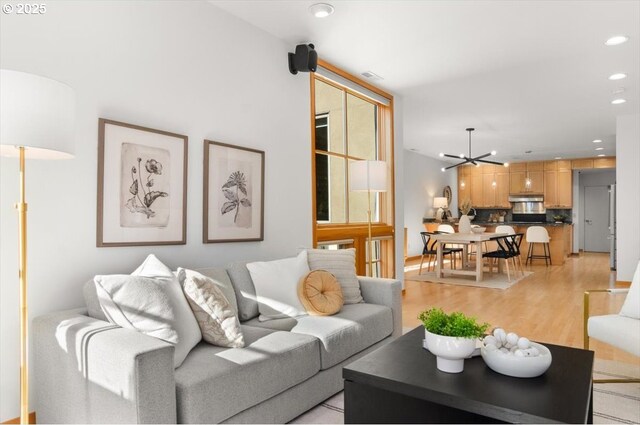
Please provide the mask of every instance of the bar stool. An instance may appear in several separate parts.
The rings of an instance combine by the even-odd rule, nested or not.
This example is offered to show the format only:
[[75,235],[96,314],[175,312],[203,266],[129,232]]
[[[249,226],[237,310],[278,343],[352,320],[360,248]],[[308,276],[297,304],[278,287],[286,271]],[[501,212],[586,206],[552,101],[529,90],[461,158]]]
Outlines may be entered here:
[[[550,239],[549,235],[545,227],[539,226],[530,226],[527,230],[526,235],[526,239],[529,244],[528,254],[526,264],[527,264],[534,259],[545,259],[545,265],[552,265],[551,260],[549,243]],[[534,244],[541,243],[543,247],[544,255],[534,255]]]

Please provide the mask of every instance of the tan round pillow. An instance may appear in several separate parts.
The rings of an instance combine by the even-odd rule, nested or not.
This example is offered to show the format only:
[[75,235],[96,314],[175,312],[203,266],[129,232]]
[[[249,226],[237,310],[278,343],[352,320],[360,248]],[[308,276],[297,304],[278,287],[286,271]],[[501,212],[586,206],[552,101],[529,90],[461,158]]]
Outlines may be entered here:
[[339,283],[333,274],[323,270],[313,270],[301,279],[298,285],[298,295],[300,300],[310,315],[323,316],[335,314],[340,311],[343,305],[343,298],[342,289]]

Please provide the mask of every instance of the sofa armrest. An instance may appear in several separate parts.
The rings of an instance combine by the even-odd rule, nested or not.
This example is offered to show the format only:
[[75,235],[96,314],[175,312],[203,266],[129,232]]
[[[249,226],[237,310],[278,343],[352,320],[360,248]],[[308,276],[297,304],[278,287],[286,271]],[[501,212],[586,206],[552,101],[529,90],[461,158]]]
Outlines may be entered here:
[[175,423],[177,417],[173,360],[174,348],[171,344],[135,331],[118,327],[107,322],[87,317],[85,309],[76,309],[37,317],[32,324],[34,355],[35,403],[39,423]]
[[401,284],[400,280],[392,279],[374,278],[358,276],[362,295],[365,302],[368,303],[388,306],[392,309],[393,319],[393,337],[398,337],[402,335],[402,305]]

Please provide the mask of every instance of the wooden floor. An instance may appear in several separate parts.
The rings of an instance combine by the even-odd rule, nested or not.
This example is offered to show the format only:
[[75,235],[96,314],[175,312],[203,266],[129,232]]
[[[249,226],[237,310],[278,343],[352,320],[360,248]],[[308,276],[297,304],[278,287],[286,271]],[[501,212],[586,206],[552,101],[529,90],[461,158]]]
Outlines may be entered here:
[[[500,327],[537,341],[583,348],[583,292],[588,289],[603,289],[615,284],[615,273],[609,270],[609,254],[584,253],[577,257],[571,257],[561,266],[544,266],[544,262],[537,261],[535,266],[526,267],[533,275],[505,290],[469,287],[427,282],[411,281],[411,275],[416,275],[418,271],[408,271],[405,275],[405,294],[403,298],[403,326],[414,327],[420,324],[417,318],[419,312],[432,307],[440,307],[447,312],[458,311],[474,316],[481,321],[490,323],[492,327]],[[591,314],[609,314],[618,312],[624,300],[624,295],[591,294]],[[592,340],[590,348],[595,351],[597,358],[613,360],[640,365],[640,358]],[[407,266],[418,264],[420,260],[407,262]]]

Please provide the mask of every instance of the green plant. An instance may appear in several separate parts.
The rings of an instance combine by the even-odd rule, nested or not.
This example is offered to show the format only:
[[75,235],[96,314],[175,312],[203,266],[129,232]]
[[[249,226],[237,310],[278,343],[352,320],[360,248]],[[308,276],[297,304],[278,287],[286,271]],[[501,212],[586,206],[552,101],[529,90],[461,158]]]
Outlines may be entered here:
[[433,308],[419,313],[418,318],[423,324],[426,330],[434,334],[445,336],[468,338],[475,338],[482,337],[490,325],[488,323],[478,324],[475,318],[467,316],[460,312],[454,312],[450,314],[446,314],[441,308]]
[[568,217],[564,214],[560,214],[556,215],[553,215],[553,219],[556,221],[563,221],[567,219]]

